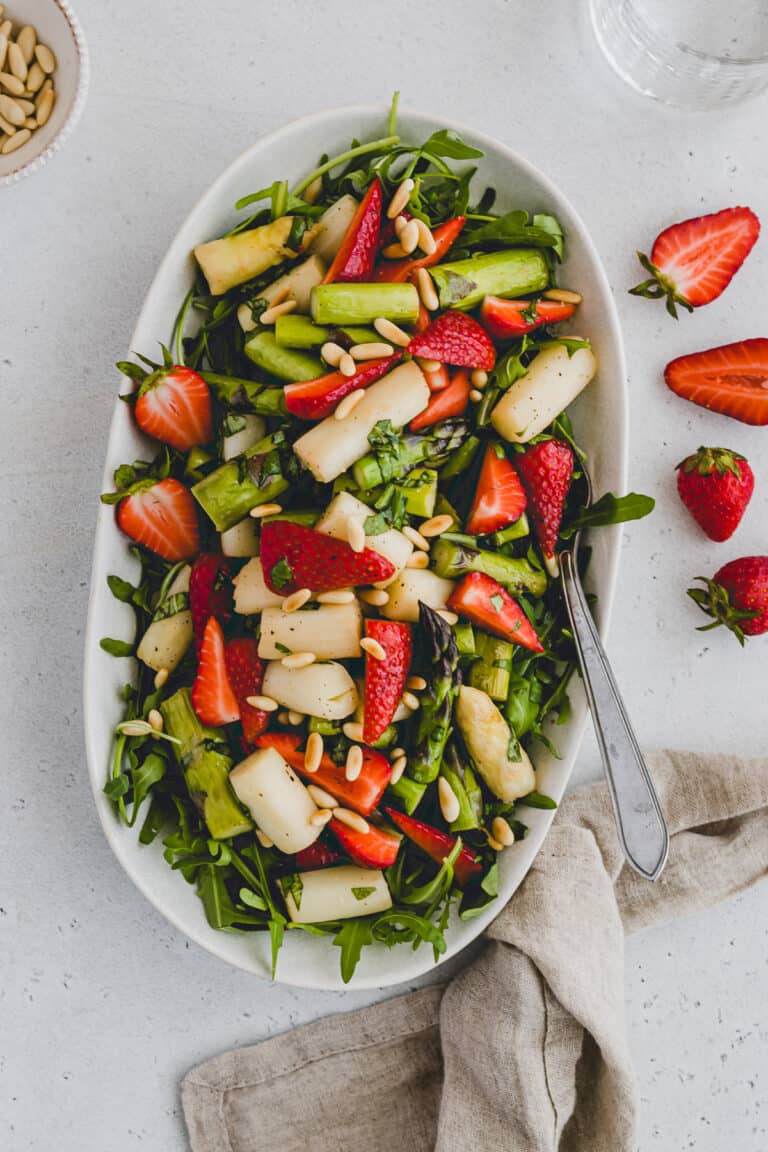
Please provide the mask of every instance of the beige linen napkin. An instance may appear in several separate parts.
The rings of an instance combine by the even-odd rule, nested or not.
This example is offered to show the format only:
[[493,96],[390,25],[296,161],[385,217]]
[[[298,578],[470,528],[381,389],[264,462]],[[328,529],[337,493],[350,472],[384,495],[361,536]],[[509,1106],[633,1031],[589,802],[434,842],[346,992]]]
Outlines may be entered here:
[[489,929],[482,955],[445,987],[430,987],[363,1010],[327,1018],[251,1047],[227,1052],[193,1069],[184,1079],[181,1098],[194,1152],[401,1152],[555,1152],[630,1152],[634,1147],[636,1092],[625,1035],[623,973],[623,934],[714,903],[747,888],[768,871],[768,760],[667,752],[648,757],[672,836],[669,862],[660,881],[650,885],[623,865],[606,788],[602,783],[580,790],[566,800],[525,882]]

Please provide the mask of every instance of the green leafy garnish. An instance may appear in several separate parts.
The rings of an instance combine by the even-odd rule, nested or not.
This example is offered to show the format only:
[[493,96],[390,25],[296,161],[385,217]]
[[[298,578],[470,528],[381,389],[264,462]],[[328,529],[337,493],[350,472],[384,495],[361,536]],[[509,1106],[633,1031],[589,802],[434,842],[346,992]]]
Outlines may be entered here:
[[361,887],[352,887],[351,891],[356,899],[361,902],[376,891],[375,886],[363,886]]
[[293,572],[286,558],[282,557],[270,570],[270,578],[275,588],[279,591],[292,581],[293,577]]

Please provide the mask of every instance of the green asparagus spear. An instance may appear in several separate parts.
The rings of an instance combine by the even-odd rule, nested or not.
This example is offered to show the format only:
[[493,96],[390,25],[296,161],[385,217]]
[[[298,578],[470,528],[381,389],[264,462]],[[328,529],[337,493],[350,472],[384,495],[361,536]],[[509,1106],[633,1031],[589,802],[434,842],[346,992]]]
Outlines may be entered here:
[[212,389],[218,399],[224,404],[265,416],[281,416],[287,413],[283,389],[279,387],[268,386],[261,382],[204,371],[200,373]]
[[217,531],[225,531],[248,515],[250,509],[259,505],[272,502],[290,486],[285,474],[290,463],[291,451],[283,434],[277,431],[206,476],[191,488],[192,494],[212,521]]
[[459,653],[462,656],[474,656],[476,649],[474,630],[471,624],[467,621],[459,620],[453,627]]
[[460,418],[449,418],[438,423],[421,435],[407,433],[397,436],[360,459],[353,465],[353,477],[359,489],[370,489],[387,482],[400,479],[418,465],[427,462],[433,467],[445,462],[449,457],[463,442],[468,434],[468,422]]
[[508,695],[513,653],[513,645],[506,641],[492,636],[482,631],[478,631],[476,637],[476,648],[479,659],[472,665],[469,675],[470,685],[487,693],[493,700],[506,701]]
[[309,317],[292,313],[278,317],[275,326],[275,338],[278,345],[286,347],[304,349],[319,348],[328,341],[343,342],[343,346],[377,341],[381,339],[375,329],[366,327],[349,327],[343,328],[315,325]]
[[264,371],[280,379],[290,382],[308,381],[323,375],[323,366],[320,359],[301,352],[278,345],[273,331],[266,329],[258,331],[247,339],[244,346],[245,355]]
[[500,548],[506,544],[528,535],[530,530],[527,516],[524,512],[518,520],[508,527],[500,530],[491,535],[490,540],[494,547]]
[[408,815],[412,815],[419,804],[428,786],[424,783],[418,783],[404,774],[394,783],[388,784],[387,793],[395,796]]
[[419,314],[419,297],[416,287],[409,283],[337,283],[317,285],[311,292],[310,307],[313,322],[322,325],[334,325],[342,327],[371,324],[376,318],[383,317],[399,323],[415,323]]
[[438,290],[440,307],[468,310],[480,304],[485,295],[508,297],[522,296],[546,288],[549,281],[549,272],[546,259],[540,250],[520,248],[479,255],[458,261],[439,264],[429,270]]
[[454,740],[448,740],[440,770],[440,774],[447,780],[459,803],[459,814],[450,826],[452,831],[459,832],[477,828],[481,825],[483,813],[482,793],[468,756],[462,760]]
[[420,601],[419,606],[419,629],[425,657],[429,660],[428,686],[421,697],[421,705],[414,749],[410,757],[407,771],[409,776],[419,783],[429,783],[435,780],[439,772],[444,750],[452,729],[452,715],[461,680],[458,649],[452,628],[434,611]]
[[482,572],[499,582],[511,591],[526,591],[535,596],[542,596],[547,589],[547,576],[543,570],[534,568],[527,559],[508,557],[499,553],[476,549],[441,538],[432,548],[432,566],[437,575],[445,578],[456,579],[472,571]]

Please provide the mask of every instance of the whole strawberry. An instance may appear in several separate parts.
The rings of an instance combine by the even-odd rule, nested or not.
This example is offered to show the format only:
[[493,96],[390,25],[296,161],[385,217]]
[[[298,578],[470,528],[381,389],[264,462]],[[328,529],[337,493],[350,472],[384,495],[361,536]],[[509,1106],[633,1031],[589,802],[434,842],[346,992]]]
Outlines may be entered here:
[[558,573],[555,551],[566,498],[570,485],[573,472],[573,454],[567,443],[553,438],[537,441],[513,459],[528,498],[528,510],[532,518],[534,530],[542,551],[547,568],[554,574]]
[[731,561],[719,569],[712,579],[699,577],[706,588],[690,588],[687,593],[702,610],[713,618],[713,622],[698,629],[704,631],[723,625],[731,630],[743,646],[745,636],[759,635],[768,632],[768,556],[748,556]]
[[731,537],[740,522],[754,490],[754,475],[746,458],[728,449],[702,447],[678,464],[677,488],[682,502],[709,538],[721,542]]

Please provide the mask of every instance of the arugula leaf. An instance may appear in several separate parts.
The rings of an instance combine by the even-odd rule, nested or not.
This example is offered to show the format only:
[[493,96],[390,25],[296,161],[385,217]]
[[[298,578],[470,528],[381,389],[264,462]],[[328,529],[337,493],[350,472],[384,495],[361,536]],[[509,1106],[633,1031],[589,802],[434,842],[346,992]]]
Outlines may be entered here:
[[131,657],[134,653],[134,644],[110,637],[106,637],[101,639],[99,643],[102,650],[115,657]]
[[375,886],[363,886],[361,887],[352,887],[351,891],[356,899],[360,902],[376,891]]
[[381,512],[377,514],[368,516],[365,520],[363,526],[366,537],[378,535],[384,533],[389,529],[390,525],[388,518]]
[[303,888],[303,883],[301,877],[298,873],[294,873],[282,878],[280,882],[284,895],[290,894],[292,896],[297,909],[300,910]]
[[644,494],[630,493],[619,498],[612,493],[606,493],[599,500],[577,514],[561,535],[566,539],[571,538],[579,529],[621,523],[644,518],[652,512],[655,506],[655,499]]
[[348,983],[351,979],[361,955],[363,947],[373,942],[373,920],[369,918],[354,918],[344,922],[332,941],[333,945],[341,948],[341,975],[344,983]]
[[453,130],[443,129],[432,134],[424,143],[421,150],[432,155],[454,159],[467,159],[482,158],[485,154],[480,150],[466,144]]
[[526,796],[519,799],[516,803],[521,804],[534,808],[548,810],[553,810],[557,808],[557,802],[549,796],[534,790]]
[[399,909],[393,909],[377,917],[373,926],[373,938],[389,947],[414,938],[418,941],[432,944],[435,954],[435,959],[447,949],[442,929],[426,917],[411,911]]
[[523,244],[536,247],[549,247],[557,249],[558,243],[562,249],[562,231],[555,235],[550,228],[529,223],[528,213],[524,210],[514,210],[482,225],[471,233],[471,240],[473,244],[501,243],[507,245]]
[[557,255],[561,261],[563,257],[564,241],[564,235],[560,224],[556,217],[548,214],[534,214],[533,219],[533,225],[538,228],[550,233],[553,237],[554,242],[552,246]]
[[114,597],[120,601],[128,603],[132,602],[134,595],[137,590],[129,581],[123,579],[116,575],[111,574],[107,576],[107,584]]

